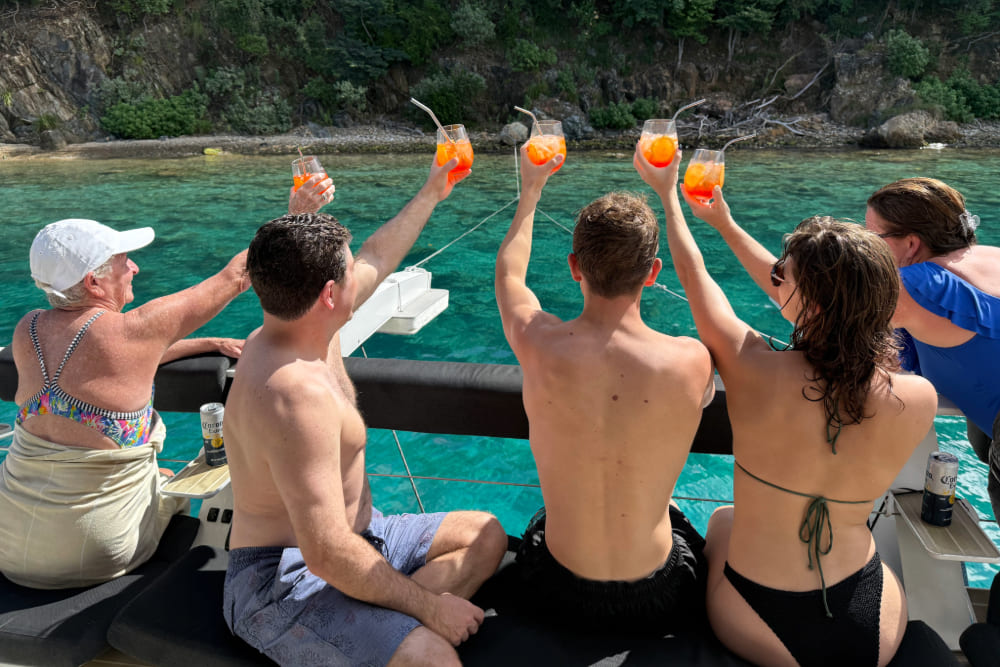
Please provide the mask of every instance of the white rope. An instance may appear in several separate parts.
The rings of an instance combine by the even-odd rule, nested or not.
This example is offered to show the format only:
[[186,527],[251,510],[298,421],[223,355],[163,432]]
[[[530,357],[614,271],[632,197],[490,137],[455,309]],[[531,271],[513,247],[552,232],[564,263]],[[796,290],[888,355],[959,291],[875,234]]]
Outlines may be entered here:
[[419,262],[412,266],[419,267],[438,255],[443,252],[452,245],[477,229],[499,213],[518,201],[520,198],[515,198],[485,218],[473,227],[461,234],[453,240],[438,250]]

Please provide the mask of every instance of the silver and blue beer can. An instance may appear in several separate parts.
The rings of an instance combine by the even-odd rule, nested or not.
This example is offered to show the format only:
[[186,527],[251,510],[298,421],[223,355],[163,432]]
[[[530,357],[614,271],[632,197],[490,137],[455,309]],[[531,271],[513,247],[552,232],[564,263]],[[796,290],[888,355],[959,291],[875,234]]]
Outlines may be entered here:
[[224,447],[223,432],[224,404],[217,402],[203,404],[200,408],[200,415],[205,456],[206,463],[210,466],[220,466],[228,463]]
[[945,452],[935,451],[930,454],[927,465],[922,503],[921,517],[923,521],[936,526],[949,526],[952,520],[959,463],[958,456]]

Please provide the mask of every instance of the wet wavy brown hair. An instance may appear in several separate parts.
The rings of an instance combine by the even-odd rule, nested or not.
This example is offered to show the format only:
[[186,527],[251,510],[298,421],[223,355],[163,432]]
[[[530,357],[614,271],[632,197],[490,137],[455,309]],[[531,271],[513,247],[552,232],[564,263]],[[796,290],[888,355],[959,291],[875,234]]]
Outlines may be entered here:
[[783,256],[793,257],[796,285],[801,305],[790,343],[795,350],[803,352],[814,373],[809,379],[812,384],[803,389],[803,396],[809,400],[823,403],[827,419],[827,439],[836,450],[836,441],[844,425],[859,424],[865,417],[865,402],[877,373],[898,369],[898,347],[891,322],[899,292],[899,279],[892,255],[885,241],[856,223],[825,216],[815,216],[800,223],[794,232],[786,236]]
[[625,192],[611,192],[587,205],[578,216],[573,237],[573,247],[580,269],[594,293],[605,298],[612,298],[632,293],[640,288],[651,269],[659,248],[659,230],[656,217],[643,196]]

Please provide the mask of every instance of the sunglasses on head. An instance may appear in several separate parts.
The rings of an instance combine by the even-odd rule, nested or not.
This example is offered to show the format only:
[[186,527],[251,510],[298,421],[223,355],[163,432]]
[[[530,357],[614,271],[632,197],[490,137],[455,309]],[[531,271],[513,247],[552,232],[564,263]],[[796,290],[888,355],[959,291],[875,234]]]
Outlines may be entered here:
[[770,278],[773,286],[776,287],[780,286],[785,280],[784,270],[785,258],[783,257],[775,262],[771,268],[770,274]]

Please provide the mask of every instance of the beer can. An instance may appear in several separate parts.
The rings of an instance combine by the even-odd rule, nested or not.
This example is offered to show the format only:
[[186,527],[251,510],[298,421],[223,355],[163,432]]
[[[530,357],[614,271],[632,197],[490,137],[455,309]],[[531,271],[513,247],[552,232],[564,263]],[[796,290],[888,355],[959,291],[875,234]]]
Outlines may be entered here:
[[223,436],[223,426],[224,404],[217,402],[203,404],[200,408],[200,415],[206,463],[211,466],[219,466],[228,463],[224,447]]
[[930,454],[926,471],[921,513],[922,520],[930,524],[938,526],[947,526],[951,524],[954,504],[959,461],[956,455],[945,452],[935,451]]

